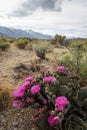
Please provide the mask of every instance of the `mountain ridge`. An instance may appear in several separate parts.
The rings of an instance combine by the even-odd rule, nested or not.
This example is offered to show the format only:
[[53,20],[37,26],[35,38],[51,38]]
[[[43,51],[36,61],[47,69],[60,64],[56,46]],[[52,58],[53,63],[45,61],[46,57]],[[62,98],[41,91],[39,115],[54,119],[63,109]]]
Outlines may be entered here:
[[0,35],[3,36],[13,38],[23,38],[21,37],[31,38],[44,39],[52,39],[52,36],[45,34],[41,34],[43,33],[36,32],[32,30],[25,30],[13,28],[2,26],[0,26]]

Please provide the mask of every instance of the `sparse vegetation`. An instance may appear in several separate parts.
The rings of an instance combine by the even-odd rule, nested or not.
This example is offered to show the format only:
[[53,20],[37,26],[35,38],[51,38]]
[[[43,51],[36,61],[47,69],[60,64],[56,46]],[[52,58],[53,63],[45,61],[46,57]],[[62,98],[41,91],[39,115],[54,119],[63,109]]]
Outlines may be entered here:
[[10,107],[12,102],[10,101],[12,101],[11,96],[11,92],[12,92],[10,88],[5,85],[0,85],[0,111],[6,108]]
[[15,45],[20,49],[24,49],[29,42],[27,39],[19,38],[21,39],[17,39],[15,42]]
[[61,60],[60,58],[60,64],[64,64],[63,65],[68,67],[71,68],[75,67],[76,65],[76,61],[75,57],[70,54],[66,54],[64,57],[63,56]]
[[10,45],[7,43],[0,43],[0,49],[4,51],[8,48],[9,48]]
[[81,64],[80,69],[80,74],[82,78],[86,80],[87,78],[87,60],[86,62]]
[[[60,40],[56,38],[58,42],[55,42],[55,44],[50,44],[50,41],[41,40],[33,39],[21,38],[10,41],[10,39],[0,37],[1,41],[3,41],[3,43],[9,43],[10,47],[9,51],[6,51],[6,53],[2,51],[6,55],[2,55],[0,61],[1,72],[0,74],[2,82],[6,81],[10,81],[9,83],[13,87],[15,88],[24,81],[22,80],[27,76],[31,76],[24,80],[26,80],[29,86],[28,88],[25,84],[27,83],[23,84],[24,90],[23,87],[21,92],[25,91],[24,97],[14,97],[15,100],[21,100],[21,102],[14,102],[17,103],[13,105],[15,105],[19,108],[21,103],[21,108],[22,106],[22,102],[24,106],[25,104],[25,109],[21,110],[16,110],[12,107],[16,114],[16,112],[20,113],[20,111],[26,111],[28,105],[30,110],[30,104],[33,108],[34,114],[30,111],[30,115],[32,119],[33,123],[39,126],[40,130],[47,129],[51,130],[55,130],[59,128],[65,130],[81,130],[79,129],[86,130],[87,128],[87,74],[87,41],[71,41],[67,40],[64,38]],[[4,87],[7,85],[0,85],[0,110],[9,109],[10,105],[12,106],[12,99],[9,95],[13,93],[10,88],[11,87]],[[69,102],[69,107],[66,106],[68,105],[62,106],[64,111],[60,110],[61,111],[57,111],[58,109],[55,104],[55,95],[56,97],[65,96]],[[53,114],[53,120],[56,115],[57,119],[60,119],[57,124],[51,126],[48,124],[48,117],[52,114]],[[41,86],[40,92],[36,95],[32,95],[31,90],[32,86],[38,84],[40,88]],[[20,95],[20,91],[21,85],[18,90],[18,93],[15,93]],[[32,104],[34,100],[30,100],[33,98],[35,99],[35,104]],[[34,48],[35,54],[30,50]],[[59,46],[60,47],[62,44],[63,48],[58,48],[58,44]],[[55,66],[60,65],[60,70],[59,67],[55,67]],[[48,58],[48,60],[43,60],[41,59],[45,59]],[[68,41],[69,43],[71,43],[67,46]],[[28,81],[28,80],[32,79],[32,81]],[[9,60],[7,60],[7,55],[8,57]],[[13,47],[15,45],[18,47]],[[12,72],[11,70],[7,68],[11,68]],[[47,123],[44,125],[45,121]],[[42,99],[46,99],[47,100],[42,100]],[[48,125],[48,127],[46,128],[47,124]],[[20,48],[20,50],[16,48]],[[52,78],[52,82],[48,82],[51,81]],[[27,100],[25,99],[29,97]],[[21,113],[21,117],[23,116]],[[75,128],[74,126],[73,124],[75,124]],[[36,53],[37,57],[35,56]],[[25,90],[27,87],[26,91]]]
[[56,45],[56,47],[64,46],[66,38],[65,36],[60,35],[56,34],[54,38],[51,42],[52,45]]
[[45,56],[48,49],[48,44],[46,43],[38,43],[40,44],[35,44],[33,47],[36,54],[39,58],[44,59],[45,59]]
[[82,76],[81,77],[86,79],[87,75],[86,69],[87,67],[87,45],[85,43],[87,42],[81,41],[83,42],[79,41],[81,42],[77,41],[73,41],[75,42],[72,42],[71,46],[69,47],[68,48],[70,52],[70,53],[68,56],[67,54],[62,58],[61,63],[62,64],[67,66],[68,67],[73,68],[78,72],[80,72],[78,73]]
[[8,44],[6,38],[5,38],[1,36],[0,37],[0,49],[4,51],[8,48],[9,48],[10,45]]

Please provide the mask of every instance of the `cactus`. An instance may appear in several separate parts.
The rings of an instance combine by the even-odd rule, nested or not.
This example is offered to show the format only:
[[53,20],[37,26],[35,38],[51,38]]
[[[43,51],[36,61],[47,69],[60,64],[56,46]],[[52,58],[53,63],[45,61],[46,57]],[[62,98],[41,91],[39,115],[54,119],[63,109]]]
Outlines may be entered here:
[[[57,72],[51,73],[48,71],[41,71],[41,68],[39,74],[35,74],[37,75],[34,77],[24,79],[26,80],[27,79],[29,84],[26,88],[26,92],[24,88],[24,94],[22,98],[25,102],[25,107],[29,105],[29,106],[34,104],[38,103],[38,105],[36,108],[35,115],[33,115],[32,120],[32,122],[36,123],[39,128],[43,130],[45,129],[49,130],[53,129],[62,130],[62,129],[69,130],[76,130],[74,129],[73,129],[73,124],[77,123],[75,124],[74,127],[77,125],[77,129],[79,130],[80,127],[84,128],[86,127],[82,125],[84,124],[79,124],[81,118],[82,122],[82,123],[87,120],[87,115],[84,113],[87,112],[87,87],[83,88],[82,84],[82,81],[79,75],[71,70],[65,69],[67,70],[61,70],[61,66],[60,65],[60,70],[57,70]],[[34,101],[27,104],[27,98],[30,100],[32,97],[34,100]],[[20,97],[19,93],[18,94],[19,97],[15,97],[15,101],[16,100]],[[33,78],[36,79],[35,82],[33,82]],[[24,85],[23,84],[20,88],[21,91],[21,89]],[[15,90],[19,92],[19,91],[19,89]],[[17,104],[15,107],[17,108]],[[26,86],[26,82],[25,81],[25,84]],[[78,119],[75,118],[79,117],[78,118]],[[37,66],[37,61],[36,64]],[[44,126],[43,128],[41,127]],[[71,123],[70,121],[71,119]],[[35,89],[32,89],[33,88]]]
[[67,85],[61,85],[59,89],[59,91],[61,94],[62,95],[69,97],[72,95],[72,88],[68,88],[70,87]]
[[77,95],[75,101],[77,105],[84,109],[87,109],[87,87],[85,87],[79,90]]

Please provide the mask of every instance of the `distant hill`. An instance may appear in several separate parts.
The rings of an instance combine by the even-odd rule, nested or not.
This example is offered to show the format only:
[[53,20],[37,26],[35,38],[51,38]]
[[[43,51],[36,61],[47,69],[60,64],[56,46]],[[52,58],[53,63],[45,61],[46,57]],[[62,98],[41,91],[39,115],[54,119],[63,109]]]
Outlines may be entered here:
[[52,36],[44,34],[43,34],[36,32],[35,32],[31,30],[25,30],[19,29],[11,28],[0,26],[0,36],[3,36],[13,38],[19,38],[23,37],[30,38],[45,39],[52,39]]

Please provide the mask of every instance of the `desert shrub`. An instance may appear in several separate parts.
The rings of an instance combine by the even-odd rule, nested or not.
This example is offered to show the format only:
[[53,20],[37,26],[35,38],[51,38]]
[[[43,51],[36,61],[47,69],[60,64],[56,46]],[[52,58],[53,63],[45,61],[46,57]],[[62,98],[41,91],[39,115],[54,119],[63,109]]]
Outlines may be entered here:
[[11,43],[14,43],[15,41],[15,39],[9,39],[7,40]]
[[81,42],[77,41],[73,41],[75,42],[72,42],[71,46],[70,46],[74,53],[75,50],[75,54],[77,50],[77,53],[79,49],[80,51],[80,53],[87,52],[87,45],[86,41],[79,41]]
[[44,59],[45,59],[45,55],[48,49],[48,44],[43,43],[45,44],[39,43],[38,43],[33,46],[33,47],[36,54],[39,58]]
[[[71,46],[68,46],[67,48],[70,52],[72,56],[73,58],[74,56],[75,62],[75,66],[78,72],[79,70],[80,72],[80,67],[83,62],[86,62],[87,61],[86,58],[87,60],[87,47],[84,41],[72,41],[72,42]],[[86,60],[86,61],[85,61],[85,60]]]
[[0,85],[0,110],[2,110],[11,106],[11,101],[12,101],[11,97],[10,93],[11,95],[11,89],[9,88],[5,85]]
[[66,54],[60,61],[61,64],[70,68],[77,66],[76,65],[76,60],[74,56]]
[[86,41],[85,39],[84,44],[87,48],[87,40]]
[[0,42],[0,49],[4,51],[8,48],[9,48],[10,45],[9,44],[4,42]]
[[52,39],[51,43],[52,45],[56,45],[57,47],[64,46],[66,45],[64,45],[65,43],[66,37],[61,35],[56,34],[54,38]]
[[6,38],[2,36],[0,36],[0,41],[7,42],[7,38]]
[[74,41],[73,43],[72,41],[71,48],[76,48],[78,46],[78,42]]
[[0,37],[0,49],[4,51],[8,48],[9,48],[10,45],[8,43],[6,38],[1,36]]
[[18,39],[15,41],[15,45],[20,49],[24,49],[28,43],[28,40],[26,39]]
[[87,62],[84,63],[84,61],[80,66],[80,74],[83,79],[86,79],[87,77]]
[[81,42],[75,41],[73,42],[72,42],[70,50],[71,54],[69,55],[64,56],[62,59],[61,61],[60,59],[60,63],[70,68],[74,68],[80,75],[82,79],[86,80],[87,76],[87,68],[86,70],[87,66],[87,48],[86,41],[81,41],[83,42],[79,41]]
[[19,42],[15,44],[17,45],[16,46],[21,49],[24,49],[26,45],[24,42]]

